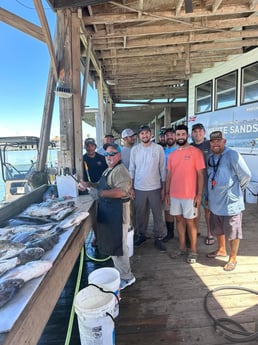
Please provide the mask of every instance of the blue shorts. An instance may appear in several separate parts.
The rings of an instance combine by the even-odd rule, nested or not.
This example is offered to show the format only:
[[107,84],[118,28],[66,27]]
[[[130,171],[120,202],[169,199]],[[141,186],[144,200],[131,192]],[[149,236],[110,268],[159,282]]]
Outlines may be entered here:
[[241,239],[243,238],[242,233],[242,213],[236,215],[230,216],[220,216],[216,215],[211,212],[210,213],[210,226],[212,235],[215,236],[225,235],[225,236],[228,240]]

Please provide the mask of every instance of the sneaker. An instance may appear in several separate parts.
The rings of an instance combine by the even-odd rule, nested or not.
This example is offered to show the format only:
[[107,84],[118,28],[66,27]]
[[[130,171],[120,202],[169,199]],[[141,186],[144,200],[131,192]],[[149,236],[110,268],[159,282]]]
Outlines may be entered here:
[[166,252],[166,246],[163,244],[161,239],[155,239],[155,240],[154,244],[157,249],[161,252]]
[[121,279],[120,284],[120,290],[122,290],[129,286],[133,285],[136,281],[136,278],[134,277],[128,280]]
[[144,235],[139,235],[138,239],[134,242],[135,247],[136,246],[139,246],[143,244],[147,239],[148,238]]

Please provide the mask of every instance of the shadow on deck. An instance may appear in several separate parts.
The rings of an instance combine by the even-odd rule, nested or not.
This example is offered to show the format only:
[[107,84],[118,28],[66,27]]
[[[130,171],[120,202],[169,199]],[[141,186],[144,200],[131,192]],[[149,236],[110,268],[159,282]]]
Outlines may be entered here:
[[[247,204],[243,219],[244,240],[241,241],[237,267],[234,272],[223,272],[223,266],[227,260],[209,259],[205,255],[210,251],[216,249],[216,245],[208,246],[204,244],[206,232],[205,224],[202,217],[200,227],[201,235],[198,239],[198,246],[199,256],[198,263],[191,265],[187,264],[184,258],[171,259],[171,255],[177,248],[177,237],[167,243],[167,253],[160,253],[154,248],[153,239],[150,239],[140,247],[136,249],[132,261],[132,268],[137,280],[135,284],[121,292],[120,314],[115,324],[116,336],[116,345],[182,345],[221,345],[232,344],[232,342],[216,332],[212,320],[205,311],[204,304],[205,297],[209,291],[221,287],[242,287],[257,290],[258,282],[258,252],[257,248],[258,238],[257,226],[258,222],[258,209],[257,204]],[[240,323],[250,332],[258,331],[258,296],[241,290],[221,290],[208,299],[209,310],[215,318],[228,317],[233,319]],[[67,322],[63,318],[69,314],[73,293],[70,287],[66,286],[59,300],[63,299],[63,307],[58,311],[60,300],[43,334],[39,344],[44,345],[64,344]],[[93,270],[102,266],[86,260],[81,288],[87,286],[87,275]],[[80,344],[77,326],[76,320],[70,344],[75,345]],[[77,273],[73,272],[67,284],[73,285]],[[244,344],[257,344],[258,337],[255,341],[249,341]],[[112,266],[110,259],[105,265]],[[242,341],[237,341],[233,343],[239,345]],[[150,221],[150,230],[152,225]]]

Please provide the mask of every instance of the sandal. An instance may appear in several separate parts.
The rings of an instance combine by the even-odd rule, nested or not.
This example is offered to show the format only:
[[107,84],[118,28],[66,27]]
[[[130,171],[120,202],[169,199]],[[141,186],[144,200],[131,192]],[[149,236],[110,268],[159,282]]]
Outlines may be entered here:
[[233,263],[234,262],[227,262],[225,266],[224,265],[223,270],[228,272],[232,271],[236,268],[237,262]]
[[227,257],[227,255],[223,255],[219,254],[218,253],[217,249],[216,251],[209,253],[207,255],[208,258],[212,258],[216,259],[219,258],[223,258]]
[[205,240],[205,244],[207,245],[211,245],[215,244],[215,240],[214,237],[211,237],[207,236]]
[[190,252],[187,258],[187,263],[192,264],[193,264],[197,262],[198,254],[193,252]]

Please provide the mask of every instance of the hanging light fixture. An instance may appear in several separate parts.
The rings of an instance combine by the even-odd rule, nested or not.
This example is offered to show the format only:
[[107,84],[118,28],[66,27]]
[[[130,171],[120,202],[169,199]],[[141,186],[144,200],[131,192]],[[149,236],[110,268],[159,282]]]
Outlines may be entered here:
[[56,88],[55,93],[58,97],[63,98],[71,98],[73,94],[72,91],[71,87],[63,82],[64,81],[59,81]]

